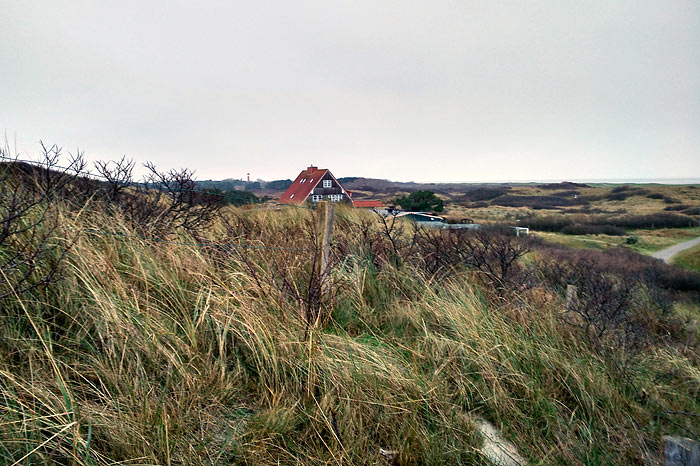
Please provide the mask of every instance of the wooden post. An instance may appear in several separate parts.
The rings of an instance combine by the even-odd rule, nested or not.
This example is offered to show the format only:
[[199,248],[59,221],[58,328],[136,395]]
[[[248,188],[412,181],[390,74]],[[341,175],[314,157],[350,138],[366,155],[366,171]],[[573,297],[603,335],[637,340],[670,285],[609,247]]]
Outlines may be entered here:
[[576,295],[576,287],[572,285],[567,285],[566,294],[566,311],[568,312],[572,311],[573,303],[574,300]]
[[327,284],[330,272],[329,268],[330,260],[330,248],[333,232],[334,210],[334,203],[323,201],[318,203],[317,208],[321,209],[322,214],[321,225],[321,248],[320,273],[322,292],[324,296],[327,296],[330,290]]

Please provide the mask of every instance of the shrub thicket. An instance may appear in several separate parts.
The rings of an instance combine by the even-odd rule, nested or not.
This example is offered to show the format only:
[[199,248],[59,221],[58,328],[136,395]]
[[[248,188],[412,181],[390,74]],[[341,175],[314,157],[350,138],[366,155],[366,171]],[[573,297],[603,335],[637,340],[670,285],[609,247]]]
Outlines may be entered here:
[[285,190],[292,184],[292,180],[290,179],[287,179],[283,180],[277,180],[271,181],[265,184],[266,189],[275,190]]
[[568,198],[555,195],[548,196],[526,195],[504,195],[492,201],[492,204],[509,207],[530,207],[537,210],[546,209],[556,209],[562,207],[587,204],[589,201],[583,198],[575,198],[572,196]]
[[[670,205],[665,207],[664,210],[666,211],[677,212],[686,213],[684,212],[692,208],[690,207],[692,206],[685,204],[677,204],[675,205]],[[695,211],[697,212],[698,210],[696,207]]]
[[[642,215],[634,215],[614,216],[607,219],[609,223],[620,227],[632,229],[638,229],[683,228],[693,226],[695,222],[689,216],[664,212],[658,212],[658,213]],[[604,219],[600,219],[597,221],[604,221]]]
[[639,188],[638,188],[625,185],[612,188],[606,197],[607,200],[614,201],[621,201],[633,196],[644,196],[649,197],[649,192],[647,189]]
[[602,234],[614,236],[622,236],[627,234],[626,230],[617,226],[609,225],[574,224],[570,224],[561,229],[561,233],[572,235],[589,235]]
[[654,214],[636,215],[632,214],[620,215],[556,215],[533,217],[528,217],[521,219],[523,224],[535,230],[558,232],[569,226],[578,225],[603,226],[607,225],[627,229],[649,229],[672,228],[683,228],[693,226],[697,223],[691,216],[667,212],[659,212]]
[[574,293],[570,298],[564,319],[568,324],[580,327],[596,351],[613,362],[624,376],[638,360],[640,352],[645,348],[662,346],[673,339],[680,344],[688,339],[694,340],[693,329],[689,333],[684,328],[681,318],[672,312],[674,302],[695,302],[700,296],[700,274],[665,264],[655,259],[641,255],[625,248],[606,250],[570,250],[548,244],[535,263],[535,267],[550,286],[564,294],[568,285],[574,286]]
[[464,201],[471,202],[475,202],[486,201],[494,199],[507,193],[510,189],[510,187],[504,186],[503,187],[499,186],[500,187],[480,187],[467,191],[462,197]]

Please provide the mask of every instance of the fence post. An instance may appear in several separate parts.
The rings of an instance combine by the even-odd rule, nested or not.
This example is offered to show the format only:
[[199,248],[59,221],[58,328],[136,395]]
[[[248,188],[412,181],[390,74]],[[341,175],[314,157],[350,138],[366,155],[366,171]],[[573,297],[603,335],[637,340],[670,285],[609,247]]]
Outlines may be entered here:
[[566,311],[568,312],[572,311],[573,303],[574,300],[576,295],[576,286],[572,285],[567,285],[566,294]]
[[327,297],[330,291],[327,283],[330,273],[329,267],[330,261],[330,246],[333,232],[334,210],[334,204],[331,202],[321,202],[323,214],[322,227],[321,258],[320,268],[321,266],[321,284],[323,295]]

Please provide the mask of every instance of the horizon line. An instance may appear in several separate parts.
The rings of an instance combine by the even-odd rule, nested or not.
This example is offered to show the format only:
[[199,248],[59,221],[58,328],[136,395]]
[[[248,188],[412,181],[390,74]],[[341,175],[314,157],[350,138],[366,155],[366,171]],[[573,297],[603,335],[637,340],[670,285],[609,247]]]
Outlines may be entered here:
[[[393,180],[386,178],[378,178],[363,176],[342,176],[338,178],[353,178],[375,180],[397,183],[430,184],[499,184],[516,183],[520,184],[539,183],[562,183],[566,182],[581,183],[639,184],[691,185],[700,184],[700,177],[668,177],[646,178],[560,178],[538,179],[515,179],[493,180],[448,181],[405,181]],[[213,179],[197,180],[200,181],[239,181],[248,182],[241,178],[227,178],[218,180]],[[281,181],[276,179],[266,180],[260,179],[250,181],[251,183],[260,180],[264,182]]]

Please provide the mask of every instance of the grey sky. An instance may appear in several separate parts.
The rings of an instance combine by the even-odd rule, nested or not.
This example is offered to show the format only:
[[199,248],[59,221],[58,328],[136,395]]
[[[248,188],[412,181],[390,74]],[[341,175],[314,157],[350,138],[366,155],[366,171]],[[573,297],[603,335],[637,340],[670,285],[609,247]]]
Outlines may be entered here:
[[85,151],[89,158],[114,158],[124,154],[140,162],[150,160],[162,168],[185,167],[196,169],[199,178],[258,177],[266,179],[291,178],[310,163],[329,168],[338,176],[365,176],[407,181],[471,181],[475,180],[700,177],[700,3],[695,0],[513,1],[259,1],[255,2],[33,1],[4,1],[0,21],[0,128],[16,136],[21,153],[36,153],[38,139]]

